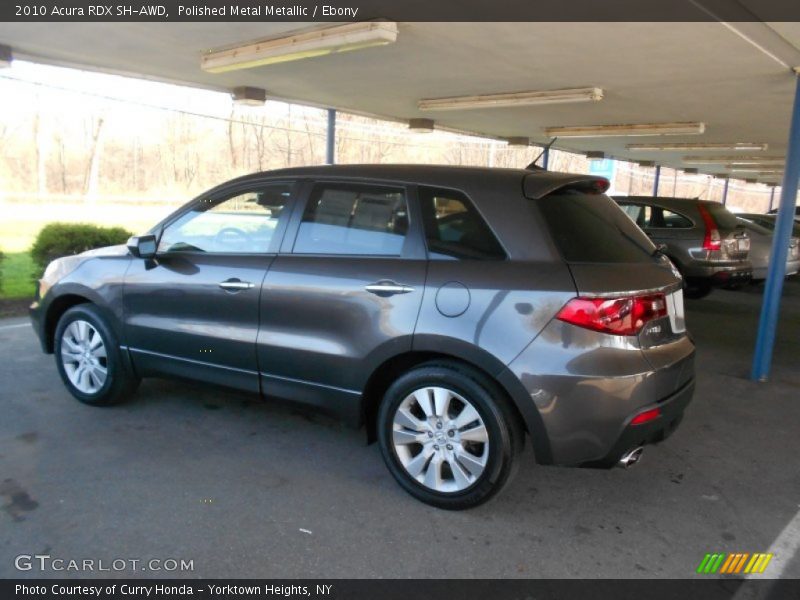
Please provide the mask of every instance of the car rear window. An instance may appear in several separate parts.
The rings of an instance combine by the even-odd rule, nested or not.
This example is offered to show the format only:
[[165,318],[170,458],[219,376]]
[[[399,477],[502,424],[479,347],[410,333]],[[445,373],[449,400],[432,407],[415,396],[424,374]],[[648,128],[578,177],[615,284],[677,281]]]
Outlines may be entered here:
[[717,203],[712,202],[710,203],[704,203],[704,205],[712,216],[718,227],[725,229],[734,229],[740,225],[737,220],[736,216],[721,205]]
[[596,263],[638,263],[651,261],[655,246],[615,202],[605,195],[588,195],[570,190],[542,198],[537,203],[555,243],[567,262]]

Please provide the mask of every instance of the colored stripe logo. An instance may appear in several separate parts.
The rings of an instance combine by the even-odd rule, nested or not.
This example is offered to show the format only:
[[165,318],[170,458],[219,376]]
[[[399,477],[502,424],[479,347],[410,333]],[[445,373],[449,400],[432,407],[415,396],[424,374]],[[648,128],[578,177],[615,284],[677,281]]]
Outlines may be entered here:
[[707,553],[704,557],[697,569],[697,574],[759,574],[764,572],[774,555],[770,553]]

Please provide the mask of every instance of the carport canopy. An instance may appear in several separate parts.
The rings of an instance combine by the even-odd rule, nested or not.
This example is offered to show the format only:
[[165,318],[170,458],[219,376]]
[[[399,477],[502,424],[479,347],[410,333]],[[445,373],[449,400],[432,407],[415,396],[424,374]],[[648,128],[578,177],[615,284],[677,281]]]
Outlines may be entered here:
[[[11,47],[14,58],[146,78],[223,91],[245,86],[264,89],[267,97],[394,120],[433,119],[437,128],[500,139],[527,138],[534,144],[547,144],[554,128],[614,127],[624,125],[693,124],[683,133],[663,135],[572,137],[562,131],[555,146],[573,152],[599,151],[619,160],[644,161],[678,169],[697,167],[701,173],[726,176],[737,174],[726,160],[732,155],[773,159],[757,176],[762,183],[785,184],[764,306],[753,378],[762,379],[767,375],[785,266],[780,244],[787,246],[798,181],[791,167],[783,175],[783,162],[794,155],[794,170],[800,170],[800,125],[796,124],[792,149],[788,142],[796,89],[796,67],[800,67],[800,22],[692,22],[543,23],[397,22],[395,42],[350,51],[218,72],[203,70],[200,60],[211,51],[240,48],[264,39],[277,39],[337,24],[289,22],[214,22],[146,23],[142,22],[0,23],[0,43]],[[426,110],[421,100],[580,89],[598,89],[602,98],[562,103]],[[751,144],[760,147],[748,150],[724,148],[733,144]],[[652,148],[661,144],[688,145],[670,150]],[[696,145],[722,145],[717,149],[701,148]],[[718,162],[703,163],[709,156]]]

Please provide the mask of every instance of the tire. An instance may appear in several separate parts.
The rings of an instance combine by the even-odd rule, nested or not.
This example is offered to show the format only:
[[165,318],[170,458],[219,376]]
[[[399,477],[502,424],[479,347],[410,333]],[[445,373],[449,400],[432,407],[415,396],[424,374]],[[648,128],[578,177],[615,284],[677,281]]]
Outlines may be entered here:
[[423,364],[399,377],[388,389],[381,404],[378,416],[378,439],[384,460],[391,474],[406,491],[419,500],[442,509],[459,510],[473,507],[485,502],[503,489],[511,480],[517,465],[516,459],[523,447],[524,433],[520,421],[512,411],[505,396],[495,383],[480,373],[460,364],[439,361]]
[[710,285],[704,284],[686,284],[684,287],[684,296],[689,299],[700,299],[705,297],[709,295],[713,289]]
[[123,357],[116,336],[96,307],[90,304],[80,304],[69,309],[60,318],[55,331],[54,352],[57,367],[60,375],[69,392],[78,400],[91,406],[106,406],[119,403],[130,397],[138,386],[139,380],[131,371]]

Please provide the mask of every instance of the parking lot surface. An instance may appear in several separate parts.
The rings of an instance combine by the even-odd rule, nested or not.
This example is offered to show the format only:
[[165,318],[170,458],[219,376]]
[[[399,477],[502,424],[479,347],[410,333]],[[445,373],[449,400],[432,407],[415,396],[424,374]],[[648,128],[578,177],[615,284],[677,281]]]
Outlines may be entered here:
[[[679,430],[662,445],[647,448],[639,465],[627,471],[537,467],[528,447],[515,480],[497,499],[469,512],[445,512],[417,502],[399,488],[384,467],[377,445],[365,445],[365,435],[321,417],[312,417],[238,393],[179,381],[145,380],[133,402],[115,408],[90,408],[72,399],[59,380],[52,356],[43,355],[25,318],[0,320],[0,577],[84,576],[257,577],[442,577],[691,577],[707,552],[768,552],[778,538],[780,551],[763,576],[800,576],[800,557],[795,553],[800,507],[800,281],[787,282],[771,381],[762,385],[747,380],[761,299],[759,290],[716,291],[706,299],[687,302],[688,325],[698,346],[696,395]],[[148,571],[90,572],[16,571],[13,558],[21,554],[46,554],[62,559],[192,560],[193,571]]]

